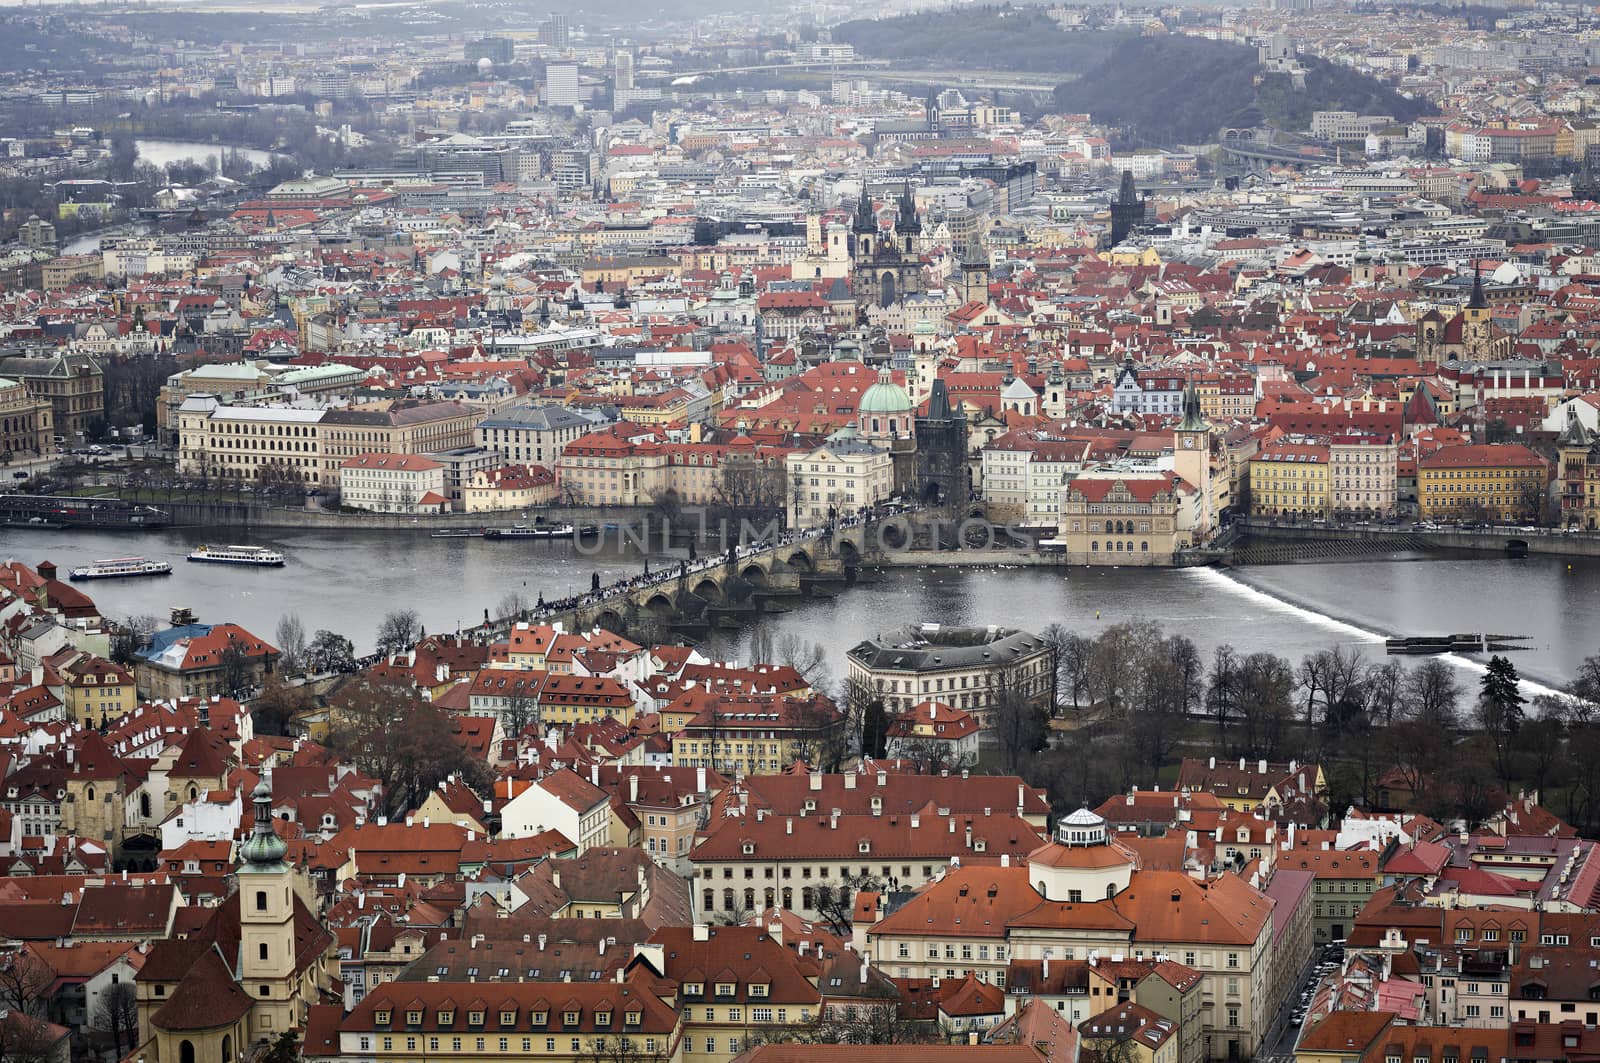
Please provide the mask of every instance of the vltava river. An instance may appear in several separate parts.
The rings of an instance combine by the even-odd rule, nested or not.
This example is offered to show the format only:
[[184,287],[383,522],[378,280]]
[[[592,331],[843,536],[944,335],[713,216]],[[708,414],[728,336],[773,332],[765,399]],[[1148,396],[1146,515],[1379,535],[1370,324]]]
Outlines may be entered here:
[[[806,601],[764,622],[827,646],[835,678],[843,674],[843,653],[862,637],[906,623],[1003,624],[1039,630],[1054,622],[1090,634],[1123,620],[1147,616],[1193,639],[1206,657],[1223,641],[1243,651],[1270,650],[1296,661],[1306,653],[1340,642],[1380,654],[1383,635],[1490,631],[1531,637],[1529,650],[1513,655],[1523,675],[1550,683],[1565,683],[1583,657],[1600,651],[1600,559],[1407,558],[1259,567],[1233,570],[1049,569],[912,569],[884,571],[830,599]],[[641,571],[645,557],[614,544],[595,555],[580,554],[571,543],[428,538],[424,532],[350,533],[327,530],[278,530],[241,537],[246,542],[282,549],[288,559],[284,569],[256,570],[188,563],[183,556],[207,536],[171,530],[130,536],[90,531],[30,532],[0,531],[0,553],[32,564],[50,559],[62,570],[99,558],[137,555],[173,562],[174,576],[157,579],[82,584],[107,616],[151,613],[164,619],[172,606],[187,606],[205,621],[233,620],[269,639],[281,615],[295,611],[309,630],[338,629],[367,652],[380,617],[391,608],[414,607],[430,632],[478,623],[509,592],[556,598],[587,588],[595,571],[605,581]],[[716,634],[709,649],[738,655],[749,640],[747,632]],[[658,554],[652,566],[675,560]]]

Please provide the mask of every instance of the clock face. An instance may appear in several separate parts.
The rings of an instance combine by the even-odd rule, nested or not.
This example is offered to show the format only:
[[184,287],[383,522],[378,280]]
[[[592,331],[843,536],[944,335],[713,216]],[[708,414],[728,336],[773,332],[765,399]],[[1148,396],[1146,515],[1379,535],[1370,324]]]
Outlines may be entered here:
[[1184,447],[1191,450],[1195,445],[1193,437],[1185,437],[1184,442]]

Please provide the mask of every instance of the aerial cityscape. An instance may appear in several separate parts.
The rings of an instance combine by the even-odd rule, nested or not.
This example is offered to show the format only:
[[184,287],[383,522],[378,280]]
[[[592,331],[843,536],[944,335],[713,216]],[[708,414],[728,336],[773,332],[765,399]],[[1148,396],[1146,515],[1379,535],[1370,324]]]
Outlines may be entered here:
[[0,1063],[1597,1063],[1600,1033],[1600,14],[1580,4],[1202,0],[1190,4],[818,2],[39,0],[0,4]]

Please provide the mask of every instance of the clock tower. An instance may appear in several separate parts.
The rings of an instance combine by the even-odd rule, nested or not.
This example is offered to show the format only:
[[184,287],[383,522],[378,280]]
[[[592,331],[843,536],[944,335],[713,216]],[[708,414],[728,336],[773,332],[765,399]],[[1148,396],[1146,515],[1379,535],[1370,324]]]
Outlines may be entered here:
[[1211,435],[1210,426],[1201,412],[1198,394],[1192,383],[1185,388],[1183,406],[1183,418],[1174,430],[1174,472],[1191,486],[1197,493],[1197,525],[1194,531],[1194,541],[1198,543],[1208,540],[1214,530],[1217,517],[1213,507],[1211,481],[1210,441]]

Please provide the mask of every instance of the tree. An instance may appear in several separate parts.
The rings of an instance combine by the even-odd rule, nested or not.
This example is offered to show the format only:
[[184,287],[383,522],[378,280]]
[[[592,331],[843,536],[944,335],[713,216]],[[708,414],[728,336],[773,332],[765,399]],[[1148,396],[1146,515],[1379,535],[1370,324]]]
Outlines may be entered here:
[[815,907],[820,921],[833,933],[848,940],[852,931],[855,898],[858,892],[882,892],[886,884],[874,875],[846,875],[834,886],[822,885],[817,888]]
[[1015,774],[1027,757],[1045,748],[1049,732],[1049,714],[1036,698],[1029,697],[1021,680],[1010,667],[995,671],[990,694],[990,728],[997,741],[1003,764],[1008,774]]
[[0,1059],[7,1063],[53,1063],[58,1058],[57,1049],[64,1035],[58,1033],[60,1027],[54,1027],[43,1018],[22,1012],[0,1012]]
[[501,597],[495,611],[496,617],[502,621],[513,621],[519,619],[532,610],[533,605],[525,595],[519,591],[510,591]]
[[537,699],[527,694],[525,686],[518,685],[513,692],[503,699],[500,716],[505,736],[514,739],[519,739],[530,724],[540,723]]
[[287,735],[291,724],[300,714],[313,707],[313,700],[306,688],[288,683],[281,676],[273,674],[266,677],[262,690],[251,703],[251,708],[255,729],[258,734],[280,736]]
[[1481,684],[1477,708],[1478,723],[1493,746],[1496,766],[1502,787],[1509,789],[1512,767],[1512,756],[1515,740],[1524,720],[1523,706],[1527,700],[1520,694],[1517,670],[1509,659],[1500,655],[1493,655]]
[[280,666],[285,671],[295,671],[303,666],[306,654],[306,634],[304,626],[297,613],[289,613],[281,617],[275,629],[275,640],[281,653]]
[[418,613],[411,609],[392,610],[381,619],[377,632],[377,644],[379,652],[385,655],[397,653],[408,649],[416,643],[420,633],[420,618]]
[[1080,696],[1089,690],[1089,666],[1092,659],[1094,642],[1089,638],[1080,634],[1071,634],[1061,641],[1056,656],[1060,687],[1071,699],[1074,710],[1080,707]]
[[55,979],[54,971],[34,953],[25,947],[20,947],[0,957],[0,1006],[9,1011],[37,1017],[44,1017],[46,1002]]
[[1238,711],[1244,727],[1243,744],[1245,752],[1267,759],[1273,759],[1281,749],[1293,712],[1294,671],[1286,659],[1267,652],[1256,652],[1244,658],[1239,669]]
[[1430,659],[1411,670],[1404,683],[1405,699],[1409,704],[1411,716],[1423,724],[1443,730],[1454,731],[1458,726],[1457,716],[1461,689],[1453,669],[1442,660]]
[[481,787],[486,765],[470,758],[453,736],[451,720],[443,710],[422,699],[417,691],[400,683],[376,681],[364,677],[347,684],[333,697],[330,724],[330,747],[352,759],[361,770],[383,784],[387,814],[392,816],[407,808],[414,808],[439,782],[454,773],[460,775],[468,785]]
[[274,1039],[261,1058],[260,1063],[299,1063],[301,1057],[297,1034],[293,1031],[285,1031]]
[[136,995],[132,982],[119,981],[106,987],[102,990],[91,1022],[95,1029],[111,1034],[117,1058],[121,1059],[125,1053],[138,1046],[139,1020]]
[[1384,661],[1372,665],[1368,668],[1365,686],[1367,694],[1369,716],[1375,724],[1385,727],[1391,726],[1401,708],[1401,699],[1404,677],[1403,669],[1396,662]]
[[1206,711],[1216,720],[1219,742],[1226,733],[1228,721],[1235,715],[1241,676],[1241,662],[1234,648],[1228,644],[1221,644],[1214,649],[1212,665],[1208,675],[1205,696]]
[[150,639],[160,625],[156,617],[148,615],[128,616],[115,626],[111,634],[110,643],[111,660],[125,667],[130,667],[137,661],[137,654],[149,644]]
[[305,654],[306,667],[309,672],[320,674],[346,674],[356,671],[356,666],[353,643],[343,635],[321,628],[315,634]]
[[[890,721],[881,698],[868,703],[863,714],[862,723],[861,753],[863,757],[880,758],[886,757],[888,732]],[[932,743],[939,746],[945,743]]]
[[829,670],[827,662],[827,651],[823,643],[805,640],[798,632],[787,631],[778,637],[771,662],[790,667],[800,674],[814,690],[826,688],[829,684]]
[[253,686],[255,678],[255,670],[249,657],[237,646],[231,643],[222,650],[219,660],[219,682],[226,696],[238,698],[248,692]]

